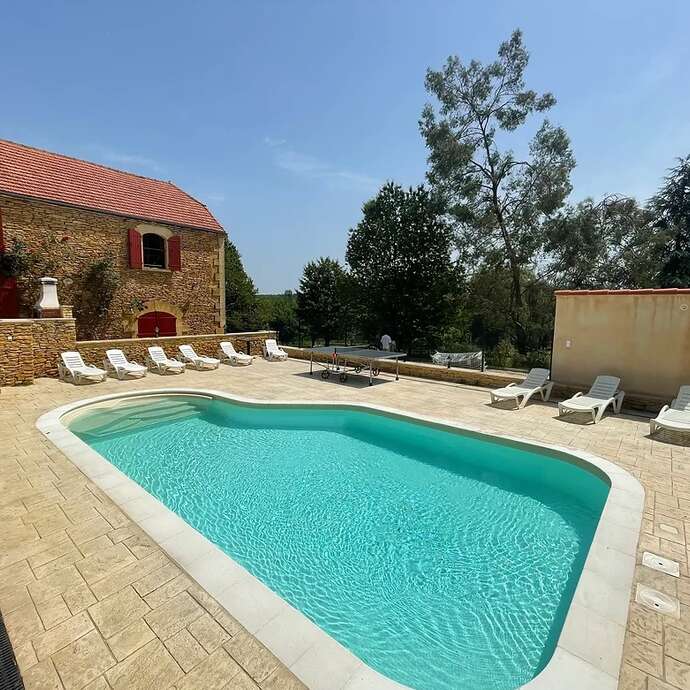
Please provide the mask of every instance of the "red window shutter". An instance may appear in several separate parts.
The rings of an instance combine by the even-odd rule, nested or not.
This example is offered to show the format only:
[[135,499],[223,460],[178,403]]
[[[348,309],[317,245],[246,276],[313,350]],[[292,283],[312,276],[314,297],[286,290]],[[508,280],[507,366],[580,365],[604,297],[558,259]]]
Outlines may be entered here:
[[168,268],[172,271],[181,271],[181,239],[179,235],[174,235],[168,239],[167,246],[168,244]]
[[141,234],[134,229],[129,229],[128,233],[129,253],[129,262],[130,268],[137,269],[141,269],[143,265]]

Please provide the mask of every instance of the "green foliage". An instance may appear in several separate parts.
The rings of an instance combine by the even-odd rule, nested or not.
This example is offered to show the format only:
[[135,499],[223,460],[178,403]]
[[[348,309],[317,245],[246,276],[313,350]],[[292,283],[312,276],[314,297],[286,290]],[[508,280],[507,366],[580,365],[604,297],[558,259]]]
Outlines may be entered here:
[[279,342],[286,344],[299,345],[299,323],[297,315],[297,297],[292,291],[288,290],[282,294],[276,295],[258,295],[259,327],[277,331]]
[[666,242],[661,254],[662,263],[658,277],[661,287],[690,287],[690,156],[678,160],[676,167],[672,168],[663,186],[652,200],[650,205],[655,215],[654,226],[665,235]]
[[104,319],[108,316],[110,308],[120,284],[120,273],[117,268],[113,255],[108,255],[103,258],[92,263],[85,270],[81,279],[81,289],[75,293],[80,295],[79,302],[74,306],[80,330],[89,338],[97,336],[99,331],[104,325]]
[[347,329],[350,324],[350,293],[349,278],[345,270],[337,260],[322,257],[317,260],[310,262],[305,266],[297,295],[297,316],[308,329],[313,344],[317,338],[323,338],[327,346],[333,338],[345,337]]
[[437,342],[446,326],[451,322],[456,308],[460,282],[459,273],[452,256],[454,241],[453,231],[444,218],[444,206],[439,199],[423,187],[406,190],[391,182],[383,186],[376,197],[363,206],[363,220],[349,233],[346,256],[351,272],[363,335],[372,342],[385,331],[396,340],[399,348],[413,349],[428,348]]
[[6,249],[0,252],[0,276],[7,277],[18,277],[30,271],[35,261],[35,259],[25,244],[17,240],[15,240],[10,251]]
[[226,330],[230,332],[252,330],[259,326],[259,314],[257,296],[257,291],[251,279],[246,272],[243,266],[240,254],[234,244],[226,237],[225,244],[225,288]]
[[130,301],[128,305],[130,313],[135,313],[143,311],[146,307],[145,301],[138,297],[133,297]]
[[652,227],[650,211],[640,207],[634,199],[611,195],[598,203],[589,198],[574,206],[567,206],[548,223],[545,239],[545,249],[549,263],[549,276],[552,283],[563,289],[611,289],[648,287],[654,284],[659,267],[659,254],[665,240],[664,234]]
[[511,284],[509,311],[524,347],[524,327],[529,315],[524,313],[523,269],[533,267],[543,240],[543,226],[549,216],[560,208],[571,189],[569,177],[575,163],[567,133],[544,120],[530,144],[528,156],[522,161],[509,149],[501,150],[498,140],[504,141],[508,134],[526,123],[530,115],[548,110],[556,101],[550,93],[540,95],[525,86],[524,74],[529,56],[523,44],[521,31],[516,31],[499,47],[497,60],[487,65],[474,60],[465,64],[457,57],[449,57],[442,71],[427,71],[426,88],[440,103],[436,111],[431,104],[424,107],[420,127],[430,153],[428,178],[434,190],[446,199],[449,211],[455,220],[461,257],[467,269],[471,270],[486,260],[499,261],[510,270]]

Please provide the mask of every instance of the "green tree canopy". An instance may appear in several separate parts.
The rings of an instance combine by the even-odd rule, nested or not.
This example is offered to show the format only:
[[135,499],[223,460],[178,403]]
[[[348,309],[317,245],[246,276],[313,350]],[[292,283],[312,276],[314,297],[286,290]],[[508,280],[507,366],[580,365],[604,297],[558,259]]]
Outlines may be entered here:
[[690,287],[690,156],[678,160],[678,164],[669,173],[662,188],[651,201],[650,206],[655,216],[655,226],[666,236],[666,245],[662,252],[662,265],[658,278],[661,287]]
[[232,241],[226,237],[225,244],[225,292],[226,314],[226,330],[231,331],[237,331],[252,330],[258,327],[258,315],[257,292],[253,282],[244,269],[240,254]]
[[297,300],[295,295],[290,289],[281,294],[266,294],[258,296],[259,310],[259,327],[277,331],[279,341],[284,344],[299,344],[299,326],[296,311]]
[[634,199],[614,195],[605,198],[597,203],[588,198],[578,204],[565,207],[548,223],[545,247],[548,265],[545,273],[551,282],[559,288],[574,289],[609,289],[649,287],[654,285],[659,268],[659,254],[664,238],[651,224],[652,214],[647,209],[640,207]]
[[327,346],[333,338],[345,336],[349,318],[349,294],[348,277],[344,268],[338,261],[327,257],[322,257],[317,260],[310,262],[305,266],[297,294],[297,313],[299,318],[308,329],[313,344],[316,338],[323,337]]
[[453,316],[457,302],[460,273],[453,259],[454,233],[444,217],[444,206],[438,198],[422,186],[406,190],[391,182],[383,186],[376,197],[363,206],[363,218],[349,234],[346,257],[357,292],[357,304],[361,311],[361,323],[364,335],[373,341],[384,332],[395,338],[399,346],[407,349],[434,344]]
[[509,40],[500,45],[497,60],[486,65],[474,60],[465,64],[456,56],[450,57],[441,71],[428,70],[426,80],[427,90],[437,98],[438,109],[428,103],[421,116],[420,127],[430,153],[428,178],[433,188],[446,199],[449,211],[456,220],[462,259],[469,269],[480,265],[486,256],[501,257],[511,276],[511,295],[510,314],[524,338],[523,269],[532,265],[543,243],[543,222],[560,208],[571,189],[569,177],[575,163],[566,131],[544,120],[530,143],[528,155],[523,158],[517,156],[508,148],[502,149],[498,143],[506,141],[507,135],[525,124],[530,115],[548,110],[556,101],[550,93],[540,95],[526,87],[524,75],[529,59],[520,31],[515,31]]

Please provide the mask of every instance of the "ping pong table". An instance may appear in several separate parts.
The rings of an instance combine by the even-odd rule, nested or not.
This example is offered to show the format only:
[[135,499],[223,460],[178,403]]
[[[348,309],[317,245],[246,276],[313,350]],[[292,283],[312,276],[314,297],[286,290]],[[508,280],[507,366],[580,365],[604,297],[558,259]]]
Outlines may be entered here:
[[[313,375],[315,365],[322,368],[321,377],[326,380],[332,375],[338,375],[341,382],[346,382],[350,373],[359,374],[365,371],[369,376],[369,385],[373,385],[373,377],[377,377],[381,370],[376,365],[377,360],[396,360],[396,381],[399,380],[399,359],[406,357],[406,353],[381,350],[363,345],[356,346],[330,346],[310,348],[310,375]],[[326,361],[314,360],[314,354],[325,355],[329,357]]]

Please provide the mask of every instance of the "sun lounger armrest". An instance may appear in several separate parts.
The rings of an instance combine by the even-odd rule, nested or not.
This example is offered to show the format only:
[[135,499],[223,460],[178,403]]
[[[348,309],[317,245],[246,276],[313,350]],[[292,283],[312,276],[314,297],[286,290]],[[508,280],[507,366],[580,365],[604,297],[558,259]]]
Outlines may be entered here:
[[505,388],[515,387],[517,384],[515,382],[512,382],[505,386]]
[[[664,405],[659,412],[657,416],[657,417],[662,415],[665,412],[670,409],[671,406],[667,405]],[[674,401],[675,403],[675,400]]]
[[583,396],[583,392],[577,392],[571,397],[574,398],[581,397]]

